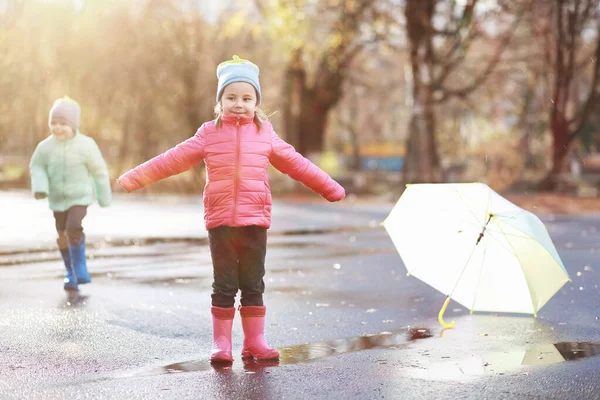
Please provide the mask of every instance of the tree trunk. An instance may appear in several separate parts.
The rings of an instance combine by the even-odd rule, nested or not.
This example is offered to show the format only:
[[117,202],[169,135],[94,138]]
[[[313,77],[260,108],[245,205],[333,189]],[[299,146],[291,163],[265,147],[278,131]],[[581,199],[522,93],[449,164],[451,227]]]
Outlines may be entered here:
[[300,144],[300,152],[305,155],[309,155],[312,153],[321,153],[324,148],[324,141],[329,112],[332,106],[320,103],[311,90],[306,90],[303,99],[301,110],[300,118],[298,122],[298,137]]
[[535,90],[538,80],[537,74],[530,72],[528,79],[528,83],[524,90],[522,107],[519,116],[516,128],[523,132],[519,141],[519,149],[523,155],[524,163],[524,167],[521,171],[521,178],[523,178],[525,171],[535,167],[531,145],[533,127],[531,122],[532,106],[535,94]]
[[342,78],[339,69],[332,69],[328,64],[329,53],[323,55],[322,61],[317,72],[314,87],[308,87],[306,77],[306,72],[301,59],[302,50],[298,50],[294,55],[287,70],[283,93],[284,101],[283,111],[286,140],[295,147],[297,151],[304,155],[323,152],[324,140],[329,113],[341,97]]
[[432,21],[436,0],[408,0],[406,6],[407,31],[410,44],[411,67],[413,84],[412,90],[413,104],[409,128],[409,137],[407,143],[407,153],[403,170],[403,177],[405,183],[426,182],[438,182],[442,180],[435,138],[436,123],[432,85],[435,60],[433,50]]
[[[556,190],[560,181],[560,175],[565,171],[569,153],[575,138],[581,134],[599,95],[600,69],[598,61],[600,57],[600,26],[597,26],[597,34],[594,57],[590,57],[593,64],[591,85],[587,99],[583,102],[578,101],[578,94],[573,84],[578,73],[576,65],[576,53],[581,49],[577,45],[583,34],[583,28],[592,17],[595,4],[595,0],[575,0],[571,2],[559,0],[556,5],[554,52],[555,58],[553,72],[553,85],[552,108],[550,116],[550,126],[552,133],[552,166],[540,184],[540,190]],[[598,25],[600,20],[595,20]]]
[[568,160],[568,155],[570,152],[575,136],[570,133],[568,123],[560,113],[551,124],[552,134],[552,166],[542,181],[539,186],[541,190],[548,191],[556,190],[560,182],[560,176],[566,171]]
[[352,154],[352,159],[350,164],[350,168],[355,171],[362,171],[362,166],[360,152],[360,146],[357,133],[353,128],[351,131]]
[[301,50],[297,50],[293,57],[287,70],[283,87],[283,122],[286,139],[289,143],[295,147],[297,151],[302,152],[300,147],[301,143],[299,130],[301,125],[300,122],[300,117],[302,109],[302,100],[304,93],[304,88],[306,84],[306,73],[301,61]]

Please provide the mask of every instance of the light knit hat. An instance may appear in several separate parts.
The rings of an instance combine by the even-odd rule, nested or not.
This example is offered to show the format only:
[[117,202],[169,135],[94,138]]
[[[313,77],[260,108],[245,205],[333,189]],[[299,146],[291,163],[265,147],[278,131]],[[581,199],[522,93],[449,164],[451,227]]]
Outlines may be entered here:
[[251,84],[255,89],[257,93],[257,105],[260,105],[261,101],[261,92],[259,80],[259,70],[258,66],[248,60],[242,59],[238,56],[234,55],[232,60],[223,62],[218,65],[216,73],[218,78],[218,86],[217,90],[216,101],[219,102],[225,87],[230,84],[236,82],[245,82]]
[[69,125],[75,131],[79,130],[80,120],[80,114],[81,110],[79,104],[75,101],[67,96],[65,96],[54,101],[54,102],[49,114],[49,118],[48,122],[49,126],[54,122],[60,122]]

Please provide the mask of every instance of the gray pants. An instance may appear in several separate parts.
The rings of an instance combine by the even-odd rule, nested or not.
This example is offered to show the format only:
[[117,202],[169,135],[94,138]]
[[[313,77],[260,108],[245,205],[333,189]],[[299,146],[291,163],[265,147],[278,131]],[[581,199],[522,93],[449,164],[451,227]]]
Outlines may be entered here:
[[61,249],[67,248],[69,243],[76,244],[80,244],[84,239],[82,223],[83,218],[87,215],[87,206],[74,206],[63,212],[54,212],[55,224],[58,235],[58,244]]
[[212,306],[227,308],[234,306],[236,293],[241,290],[241,306],[262,306],[263,302],[265,266],[267,236],[267,229],[258,226],[236,227],[228,227],[224,226],[208,230],[210,248],[213,265],[213,280]]

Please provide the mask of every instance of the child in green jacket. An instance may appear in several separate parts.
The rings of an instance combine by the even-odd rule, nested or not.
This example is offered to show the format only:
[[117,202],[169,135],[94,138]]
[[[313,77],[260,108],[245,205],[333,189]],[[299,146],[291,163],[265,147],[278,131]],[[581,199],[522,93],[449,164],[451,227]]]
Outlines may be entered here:
[[73,100],[64,96],[54,102],[49,114],[49,124],[51,135],[37,145],[30,162],[31,184],[34,197],[40,199],[48,198],[50,208],[54,214],[58,238],[57,242],[67,271],[64,281],[64,289],[68,291],[77,290],[79,285],[91,282],[91,278],[87,269],[85,251],[85,236],[83,232],[82,221],[87,212],[87,208],[96,197],[100,206],[105,207],[110,205],[112,196],[108,171],[99,148],[93,139],[79,132],[80,114],[80,106]]

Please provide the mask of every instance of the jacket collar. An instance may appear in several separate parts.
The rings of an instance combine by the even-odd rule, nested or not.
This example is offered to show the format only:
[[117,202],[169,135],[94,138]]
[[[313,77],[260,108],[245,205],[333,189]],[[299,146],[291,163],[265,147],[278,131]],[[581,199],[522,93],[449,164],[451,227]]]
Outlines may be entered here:
[[252,123],[254,119],[253,117],[242,116],[230,115],[223,115],[222,118],[223,123],[226,123],[236,125],[239,121],[239,125],[244,125]]
[[80,133],[78,129],[73,136],[69,138],[65,139],[58,139],[57,137],[52,134],[50,134],[54,141],[61,143],[68,143],[72,141],[77,137],[81,134]]

